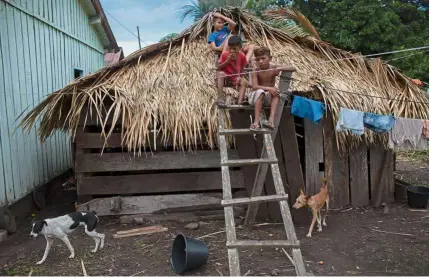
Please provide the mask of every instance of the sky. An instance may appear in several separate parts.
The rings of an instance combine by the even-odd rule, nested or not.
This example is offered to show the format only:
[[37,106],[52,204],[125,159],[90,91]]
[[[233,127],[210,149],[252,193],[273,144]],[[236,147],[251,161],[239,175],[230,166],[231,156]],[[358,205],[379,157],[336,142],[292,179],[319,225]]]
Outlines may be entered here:
[[179,33],[193,23],[189,18],[181,22],[177,14],[177,10],[182,6],[191,2],[193,0],[104,0],[100,0],[112,30],[119,46],[122,47],[125,55],[126,56],[139,49],[138,39],[118,23],[115,18],[136,35],[137,35],[137,26],[139,26],[142,47],[158,42],[161,38],[170,33]]

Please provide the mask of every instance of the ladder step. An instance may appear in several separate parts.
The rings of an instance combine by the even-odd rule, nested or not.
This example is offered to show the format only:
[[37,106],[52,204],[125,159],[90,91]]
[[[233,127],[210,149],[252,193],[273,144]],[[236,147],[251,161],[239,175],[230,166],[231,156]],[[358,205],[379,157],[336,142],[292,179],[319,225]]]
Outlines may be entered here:
[[247,165],[264,164],[273,164],[278,162],[278,160],[276,159],[271,159],[265,158],[267,159],[247,159],[229,160],[221,161],[221,166],[232,166],[230,167]]
[[226,246],[229,248],[248,247],[282,247],[295,248],[299,248],[300,244],[299,241],[279,240],[237,240],[235,241],[227,242]]
[[286,195],[272,195],[255,197],[245,198],[240,198],[228,200],[222,200],[221,203],[222,206],[228,206],[245,204],[256,203],[264,202],[277,201],[288,200],[289,198],[288,194],[284,194]]
[[223,135],[248,134],[268,134],[272,132],[274,130],[265,129],[261,129],[258,131],[252,131],[249,129],[225,129],[218,132],[222,135]]

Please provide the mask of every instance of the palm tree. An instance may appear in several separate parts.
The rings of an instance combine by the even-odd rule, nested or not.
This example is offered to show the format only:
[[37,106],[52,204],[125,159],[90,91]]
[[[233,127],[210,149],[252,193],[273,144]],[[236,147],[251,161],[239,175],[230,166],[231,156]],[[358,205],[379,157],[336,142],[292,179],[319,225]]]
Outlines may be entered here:
[[191,18],[195,22],[202,18],[206,14],[210,12],[216,8],[220,8],[228,6],[236,6],[245,7],[250,0],[192,0],[190,3],[180,7],[177,13],[181,21],[183,21],[187,18]]

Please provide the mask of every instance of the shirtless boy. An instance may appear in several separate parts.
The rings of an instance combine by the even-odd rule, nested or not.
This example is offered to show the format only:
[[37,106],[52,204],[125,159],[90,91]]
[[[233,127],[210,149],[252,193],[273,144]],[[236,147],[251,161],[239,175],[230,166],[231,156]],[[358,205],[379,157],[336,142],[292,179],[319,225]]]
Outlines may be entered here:
[[[228,41],[231,36],[231,31],[235,28],[236,24],[233,20],[217,12],[216,12],[211,15],[214,17],[213,24],[214,31],[208,37],[208,42],[210,50],[211,50],[217,53],[221,53],[229,50]],[[247,62],[249,62],[251,57],[253,54],[253,44],[249,44],[245,46],[240,50],[246,55]],[[227,26],[225,25],[227,22]]]
[[[275,115],[280,96],[279,89],[275,86],[276,78],[282,71],[296,71],[294,67],[281,67],[276,65],[270,64],[271,58],[270,48],[264,47],[259,47],[254,50],[254,54],[257,67],[252,74],[252,87],[254,91],[251,92],[247,95],[249,104],[255,107],[255,115],[254,120],[249,129],[253,131],[258,131],[260,128],[259,121],[260,123],[260,115],[263,105],[267,106],[271,106],[269,119],[261,124],[268,129],[275,129],[274,122]],[[240,94],[238,102],[242,103],[244,96]]]

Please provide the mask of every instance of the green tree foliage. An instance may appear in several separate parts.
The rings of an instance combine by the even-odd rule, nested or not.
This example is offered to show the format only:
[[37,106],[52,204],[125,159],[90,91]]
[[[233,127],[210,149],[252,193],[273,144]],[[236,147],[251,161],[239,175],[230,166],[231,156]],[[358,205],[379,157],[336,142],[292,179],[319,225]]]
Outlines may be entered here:
[[[428,36],[429,8],[428,1],[397,0],[297,0],[291,3],[300,10],[315,26],[323,40],[327,41],[340,48],[364,54],[380,53],[395,50],[399,50],[428,45]],[[423,80],[428,80],[428,65],[429,57],[428,52],[407,52],[380,57],[390,64],[402,70],[406,75]]]

